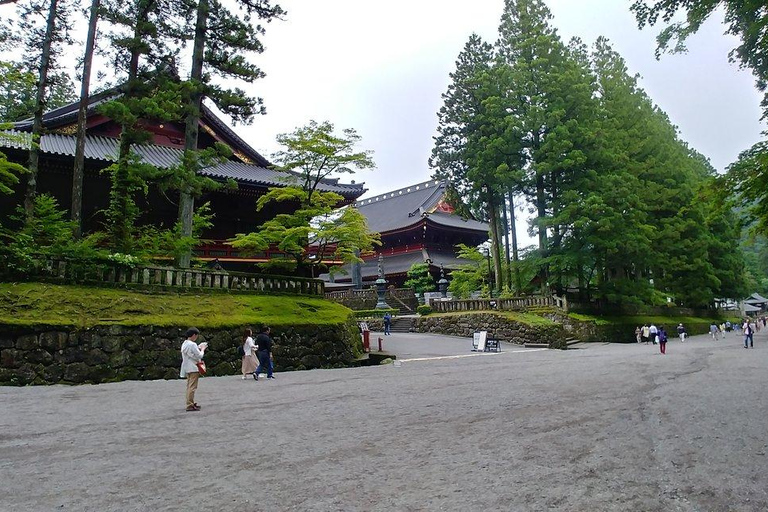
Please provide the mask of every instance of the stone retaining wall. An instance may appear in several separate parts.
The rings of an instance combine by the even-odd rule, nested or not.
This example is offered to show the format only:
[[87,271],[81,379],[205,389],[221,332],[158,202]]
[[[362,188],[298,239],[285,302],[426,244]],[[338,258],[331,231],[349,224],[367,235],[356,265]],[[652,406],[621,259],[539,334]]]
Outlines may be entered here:
[[513,321],[501,315],[488,312],[463,315],[435,316],[430,315],[422,317],[414,318],[413,327],[416,332],[429,333],[435,333],[472,338],[473,332],[487,330],[489,338],[517,344],[532,343],[546,343],[552,348],[565,348],[565,333],[561,325],[529,325]]
[[[128,327],[114,325],[80,329],[49,327],[24,328],[0,324],[0,384],[11,385],[67,383],[71,384],[108,382],[126,380],[177,379],[181,361],[180,350],[186,328]],[[274,328],[272,332],[275,343],[273,350],[276,371],[349,366],[362,352],[362,346],[355,322],[336,325]],[[234,329],[202,330],[200,341],[209,341],[209,347],[205,359],[210,376],[239,374],[241,361],[237,354],[237,346],[242,343],[242,328]]]

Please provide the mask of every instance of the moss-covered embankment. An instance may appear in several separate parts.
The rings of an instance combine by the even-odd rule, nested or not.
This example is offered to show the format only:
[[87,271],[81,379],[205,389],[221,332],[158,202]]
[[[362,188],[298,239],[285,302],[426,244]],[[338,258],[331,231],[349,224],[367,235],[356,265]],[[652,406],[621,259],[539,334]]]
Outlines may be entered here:
[[180,362],[179,349],[186,327],[195,326],[201,330],[203,340],[210,342],[206,360],[211,375],[237,374],[241,366],[236,347],[242,343],[243,328],[270,325],[275,342],[274,353],[276,370],[289,370],[347,366],[362,353],[360,338],[350,310],[337,304],[317,298],[273,295],[267,296],[239,294],[152,294],[111,289],[37,284],[0,284],[0,384],[95,383],[131,379],[177,378]]

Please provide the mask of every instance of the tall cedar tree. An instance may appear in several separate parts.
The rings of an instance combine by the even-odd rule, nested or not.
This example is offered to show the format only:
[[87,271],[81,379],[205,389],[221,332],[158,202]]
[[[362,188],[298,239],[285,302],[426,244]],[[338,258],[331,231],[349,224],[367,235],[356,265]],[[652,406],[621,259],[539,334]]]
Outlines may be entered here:
[[120,97],[100,107],[100,112],[121,125],[121,134],[117,162],[108,168],[111,175],[110,205],[106,213],[108,230],[113,248],[121,252],[129,253],[133,250],[137,217],[140,213],[135,201],[135,195],[140,191],[146,191],[150,180],[159,175],[157,168],[144,162],[133,150],[134,145],[147,143],[152,137],[142,126],[143,120],[169,121],[180,117],[180,88],[176,85],[173,41],[183,39],[174,3],[163,0],[136,0],[127,4],[114,0],[104,6],[104,17],[114,27],[109,36],[116,69],[126,74]]
[[32,143],[30,149],[26,177],[26,187],[24,199],[24,207],[28,222],[34,214],[34,201],[37,191],[37,183],[40,149],[39,142],[44,129],[42,120],[48,98],[51,79],[58,68],[59,58],[64,50],[64,46],[72,43],[70,36],[72,6],[68,0],[29,0],[18,5],[19,23],[17,37],[23,41],[25,62],[34,63],[37,76],[32,129]]
[[[185,147],[184,164],[180,169],[178,189],[180,193],[179,210],[179,220],[184,237],[191,235],[195,196],[200,194],[206,183],[199,180],[198,172],[203,165],[197,153],[199,123],[203,98],[209,98],[219,109],[228,114],[237,122],[249,122],[253,116],[265,112],[261,98],[253,97],[240,88],[230,88],[214,83],[212,78],[217,75],[226,81],[235,80],[251,83],[265,75],[257,66],[248,61],[248,55],[264,51],[258,36],[264,35],[264,29],[260,22],[268,22],[285,14],[280,5],[272,5],[271,0],[237,0],[234,10],[217,0],[199,0],[188,3],[189,13],[195,12],[195,22],[192,57],[186,111]],[[179,258],[178,265],[185,269],[190,265],[191,249]]]
[[511,101],[508,105],[509,136],[521,142],[522,169],[526,174],[525,194],[533,201],[537,215],[535,223],[543,265],[540,274],[542,286],[549,282],[550,263],[555,263],[552,267],[555,286],[563,286],[562,266],[555,260],[550,261],[550,256],[556,256],[561,249],[565,228],[556,222],[563,205],[563,195],[585,170],[586,160],[584,148],[593,127],[593,86],[590,75],[571,54],[550,24],[552,16],[542,0],[506,0],[499,29],[498,54],[508,68],[504,84],[508,91],[507,96]]
[[85,146],[87,104],[88,106],[92,64],[96,40],[96,34],[101,0],[92,0],[89,15],[89,23],[84,52],[81,77],[81,88],[78,109],[78,114],[75,159],[73,170],[71,205],[71,219],[74,225],[73,235],[76,239],[81,237],[82,231],[81,215],[82,211]]
[[491,251],[495,270],[495,290],[501,290],[503,283],[500,244],[497,226],[498,216],[497,212],[500,196],[495,177],[495,169],[488,169],[483,160],[476,153],[481,150],[482,138],[481,125],[488,120],[483,115],[486,108],[484,101],[495,84],[491,80],[491,66],[493,58],[493,48],[474,33],[467,42],[457,58],[456,69],[449,75],[452,81],[443,96],[443,105],[438,112],[438,134],[434,139],[434,145],[428,165],[433,169],[435,178],[447,180],[455,191],[468,202],[471,211],[490,222]]

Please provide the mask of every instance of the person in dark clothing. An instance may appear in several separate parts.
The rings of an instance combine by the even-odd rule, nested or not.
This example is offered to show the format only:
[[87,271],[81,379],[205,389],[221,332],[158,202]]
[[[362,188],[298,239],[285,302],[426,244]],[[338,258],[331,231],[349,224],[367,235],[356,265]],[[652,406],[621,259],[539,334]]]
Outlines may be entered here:
[[384,316],[383,318],[384,326],[384,335],[390,335],[391,319],[391,315],[388,311]]
[[666,354],[667,333],[666,332],[663,326],[661,326],[658,330],[658,341],[660,348],[661,355],[662,354]]
[[259,361],[259,365],[256,370],[255,374],[255,379],[258,380],[258,376],[261,372],[263,367],[266,370],[268,379],[274,379],[272,367],[272,362],[273,358],[272,353],[272,348],[273,342],[269,335],[270,333],[270,328],[265,326],[257,336],[255,342],[258,347],[257,352],[257,357]]

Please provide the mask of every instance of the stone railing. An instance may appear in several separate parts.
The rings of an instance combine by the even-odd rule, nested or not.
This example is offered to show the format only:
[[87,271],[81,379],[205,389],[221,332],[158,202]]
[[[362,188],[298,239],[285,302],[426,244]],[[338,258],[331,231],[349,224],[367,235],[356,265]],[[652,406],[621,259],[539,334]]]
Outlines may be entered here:
[[[377,302],[377,294],[375,290],[370,288],[361,290],[349,290],[330,292],[325,293],[325,298],[332,301],[340,303],[354,310],[373,310]],[[387,288],[385,295],[385,299],[392,308],[400,309],[402,314],[407,314],[415,312],[418,305],[413,289],[409,288]]]
[[448,312],[480,311],[501,310],[505,310],[520,311],[535,307],[555,307],[567,311],[568,307],[567,301],[564,297],[550,296],[532,296],[528,297],[523,297],[499,299],[441,300],[431,300],[430,305],[433,311],[441,313]]
[[122,285],[142,287],[173,287],[193,289],[223,290],[259,293],[277,293],[324,296],[323,280],[283,276],[254,274],[196,269],[180,269],[167,267],[141,266],[132,267],[116,263],[84,263],[62,260],[48,259],[42,261],[36,272],[37,276],[58,281],[112,285]]

